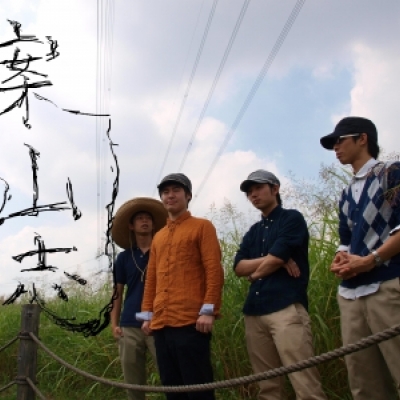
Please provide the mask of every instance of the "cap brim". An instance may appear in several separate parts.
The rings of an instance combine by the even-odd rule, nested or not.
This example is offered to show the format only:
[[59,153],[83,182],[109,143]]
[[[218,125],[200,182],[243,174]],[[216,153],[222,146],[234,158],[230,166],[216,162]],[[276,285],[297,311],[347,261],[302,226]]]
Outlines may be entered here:
[[339,134],[334,132],[330,134],[325,136],[320,139],[320,143],[324,148],[329,150],[333,150],[333,149],[338,137],[341,135]]
[[247,192],[251,185],[259,183],[268,183],[275,184],[269,181],[264,180],[260,180],[254,179],[256,180],[246,180],[241,183],[240,188],[241,191],[247,193]]
[[135,239],[133,234],[132,236],[129,227],[129,222],[132,216],[133,215],[139,212],[147,212],[152,215],[154,223],[154,233],[156,232],[165,226],[168,214],[162,203],[158,200],[145,197],[139,197],[128,201],[121,206],[117,211],[114,218],[111,233],[114,242],[120,247],[126,249],[130,248],[131,246],[135,244]]
[[175,179],[170,179],[172,180],[167,180],[160,183],[157,187],[159,191],[163,189],[165,186],[173,184],[177,184],[187,189],[191,194],[191,188],[187,186],[187,184],[179,180]]

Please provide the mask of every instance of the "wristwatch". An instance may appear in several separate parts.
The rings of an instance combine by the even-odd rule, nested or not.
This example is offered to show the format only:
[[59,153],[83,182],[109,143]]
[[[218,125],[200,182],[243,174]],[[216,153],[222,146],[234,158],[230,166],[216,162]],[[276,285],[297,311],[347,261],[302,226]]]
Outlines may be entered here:
[[382,258],[380,256],[376,250],[374,250],[370,253],[374,256],[375,264],[377,266],[381,265],[383,262]]

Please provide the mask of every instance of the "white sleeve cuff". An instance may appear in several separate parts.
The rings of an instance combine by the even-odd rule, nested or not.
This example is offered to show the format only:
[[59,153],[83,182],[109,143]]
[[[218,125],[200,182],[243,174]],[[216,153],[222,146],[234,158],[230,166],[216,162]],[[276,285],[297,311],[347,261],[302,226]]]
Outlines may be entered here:
[[214,314],[214,304],[203,304],[199,313],[199,315],[204,315],[213,316]]
[[136,319],[139,321],[150,321],[152,319],[153,313],[149,311],[146,311],[142,312],[136,313]]
[[348,252],[349,250],[349,246],[344,245],[340,244],[337,249],[336,252],[341,252],[339,251]]
[[390,236],[394,234],[395,233],[400,230],[400,225],[397,226],[390,231],[389,234]]

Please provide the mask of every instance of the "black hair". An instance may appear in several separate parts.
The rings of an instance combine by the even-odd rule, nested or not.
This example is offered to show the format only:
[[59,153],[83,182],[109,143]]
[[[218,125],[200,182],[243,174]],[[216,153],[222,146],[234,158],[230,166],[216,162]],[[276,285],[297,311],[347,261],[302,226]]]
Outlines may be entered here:
[[377,159],[379,155],[380,150],[379,145],[375,142],[369,141],[368,139],[368,153],[375,159]]
[[[279,191],[276,195],[276,199],[279,206],[282,206],[282,201]],[[266,184],[270,187],[271,191],[273,187],[278,185],[268,183]],[[248,198],[248,192],[245,192],[246,197]]]
[[153,216],[150,212],[143,210],[141,211],[139,211],[135,213],[130,217],[129,222],[131,224],[133,224],[135,218],[138,214],[143,213],[144,213],[150,216],[153,222],[154,222],[154,220]]
[[[279,191],[276,195],[276,199],[279,206],[282,206],[282,201]],[[273,187],[277,185],[269,184],[268,185],[271,189],[271,191]]]
[[[369,136],[366,134],[368,139],[367,144],[367,150],[370,156],[377,160],[378,157],[380,152],[380,148],[377,142],[373,141],[371,141]],[[353,141],[356,142],[359,138],[361,135],[353,137]]]

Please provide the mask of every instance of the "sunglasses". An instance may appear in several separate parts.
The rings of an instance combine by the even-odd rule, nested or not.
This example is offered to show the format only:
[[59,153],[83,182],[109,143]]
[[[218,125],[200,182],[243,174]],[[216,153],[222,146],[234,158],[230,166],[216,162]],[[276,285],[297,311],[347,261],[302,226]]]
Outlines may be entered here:
[[334,144],[337,145],[341,144],[346,138],[353,137],[358,137],[362,134],[358,133],[353,133],[355,134],[351,134],[343,135],[338,137]]

